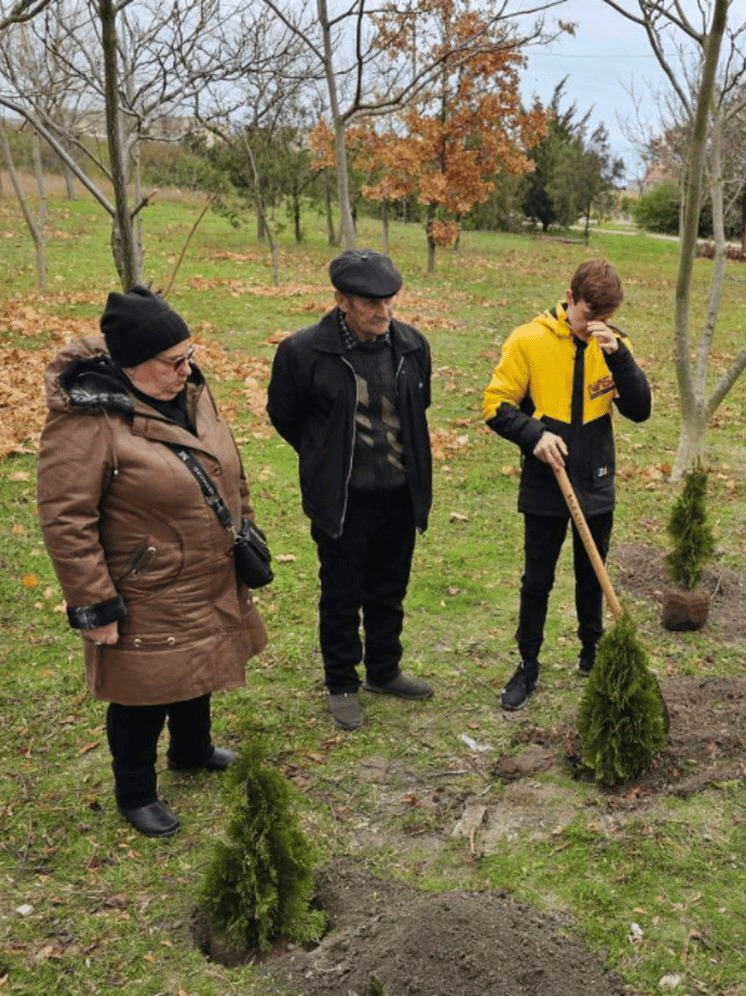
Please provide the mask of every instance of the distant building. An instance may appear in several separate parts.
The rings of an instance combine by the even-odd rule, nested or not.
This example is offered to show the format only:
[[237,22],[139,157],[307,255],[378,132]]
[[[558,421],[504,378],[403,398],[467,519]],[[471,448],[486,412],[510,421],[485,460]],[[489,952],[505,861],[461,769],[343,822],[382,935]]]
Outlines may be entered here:
[[648,166],[645,175],[639,182],[641,195],[645,193],[665,182],[677,182],[678,176],[670,166],[659,163],[653,163]]
[[[147,141],[176,143],[181,141],[188,136],[201,135],[205,140],[210,147],[214,141],[214,135],[203,127],[195,118],[188,116],[164,115],[151,118],[141,129],[141,138]],[[62,127],[82,137],[90,138],[100,141],[106,141],[106,118],[104,109],[63,109],[59,114],[60,123]]]

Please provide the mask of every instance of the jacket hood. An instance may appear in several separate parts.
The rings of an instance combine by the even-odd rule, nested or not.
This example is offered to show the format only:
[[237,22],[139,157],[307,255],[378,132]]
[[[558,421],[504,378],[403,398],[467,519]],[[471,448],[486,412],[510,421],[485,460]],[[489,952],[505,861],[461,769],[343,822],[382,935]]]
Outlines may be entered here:
[[533,320],[538,324],[550,331],[559,338],[564,339],[568,339],[572,338],[572,332],[566,321],[566,313],[567,303],[563,300],[557,302],[556,306],[543,312]]
[[[83,412],[97,413],[106,410],[131,415],[138,410],[140,403],[128,390],[120,369],[111,359],[102,336],[90,336],[75,340],[62,349],[48,366],[45,375],[45,386],[47,405],[52,411],[67,411],[74,409]],[[202,383],[203,377],[196,367],[192,367],[191,381]]]

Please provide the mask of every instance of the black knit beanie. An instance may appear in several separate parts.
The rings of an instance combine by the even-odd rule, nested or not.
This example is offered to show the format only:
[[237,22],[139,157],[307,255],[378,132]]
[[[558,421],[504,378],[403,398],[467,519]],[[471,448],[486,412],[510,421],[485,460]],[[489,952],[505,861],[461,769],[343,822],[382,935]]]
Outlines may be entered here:
[[142,286],[136,286],[124,294],[113,292],[109,294],[100,324],[110,356],[118,366],[125,368],[137,366],[189,337],[191,332],[183,319],[161,298]]

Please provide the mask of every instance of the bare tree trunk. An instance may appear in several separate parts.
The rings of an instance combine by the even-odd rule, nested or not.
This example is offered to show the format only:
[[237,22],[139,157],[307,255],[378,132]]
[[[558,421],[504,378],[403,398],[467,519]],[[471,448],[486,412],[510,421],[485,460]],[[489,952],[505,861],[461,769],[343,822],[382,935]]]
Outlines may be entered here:
[[112,252],[124,291],[143,282],[142,261],[138,254],[134,228],[128,202],[127,175],[121,131],[118,95],[118,84],[116,14],[113,0],[99,0],[105,89],[106,127],[115,202],[115,210],[112,229]]
[[46,278],[45,251],[43,235],[39,230],[28,203],[24,195],[15,166],[4,123],[0,120],[0,141],[6,161],[11,182],[13,187],[35,247],[36,259],[37,288],[41,291],[47,289],[45,284]]
[[279,247],[273,240],[272,245],[272,260],[273,282],[273,287],[279,287],[280,281],[280,268]]
[[144,267],[144,251],[143,246],[144,242],[142,214],[139,209],[147,202],[142,191],[142,174],[139,136],[130,135],[126,144],[127,152],[126,164],[131,162],[131,172],[134,196],[134,202],[137,206],[130,216],[132,220],[134,242],[137,260],[139,260],[141,271]]
[[40,291],[45,291],[47,286],[46,263],[46,244],[45,231],[47,211],[47,195],[40,148],[40,139],[37,132],[33,132],[32,139],[32,157],[39,198],[39,204],[37,226],[37,236],[34,240],[36,255],[37,283]]
[[324,178],[325,182],[324,187],[325,204],[326,216],[327,238],[328,244],[331,247],[338,245],[338,241],[335,233],[332,204],[331,192],[329,178],[329,173],[325,169]]
[[263,211],[257,207],[256,226],[256,237],[258,242],[262,242],[266,240],[267,235]]
[[382,231],[383,252],[387,255],[389,254],[389,202],[385,197],[382,201],[381,209]]
[[[65,185],[66,191],[66,196],[68,201],[73,201],[77,199],[77,194],[75,186],[75,175],[64,158],[60,157]],[[67,152],[71,157],[73,156],[72,143],[61,139],[62,144],[64,144]]]
[[248,157],[252,170],[254,185],[254,196],[258,215],[262,220],[262,227],[266,234],[272,256],[273,286],[278,287],[280,283],[279,270],[279,251],[272,228],[269,224],[261,191],[260,179],[253,151],[247,137],[245,143]]
[[295,191],[292,195],[292,203],[295,241],[299,244],[303,241],[303,235],[301,225],[301,211],[300,198]]
[[66,189],[66,194],[68,201],[73,201],[77,199],[77,195],[74,182],[75,178],[74,175],[67,165],[67,164],[63,162],[63,173]]
[[435,205],[428,205],[428,218],[426,226],[427,250],[427,274],[434,274],[436,270],[435,260],[436,252],[436,247],[432,232],[432,225],[435,213]]
[[702,398],[698,398],[690,364],[690,338],[689,334],[692,274],[695,256],[707,143],[709,114],[713,104],[716,73],[722,39],[726,24],[728,0],[715,0],[712,27],[705,41],[704,59],[692,130],[683,224],[680,239],[679,263],[675,294],[675,347],[676,369],[683,423],[678,453],[672,476],[677,481],[689,465],[684,462],[692,456],[703,455],[707,420],[704,414]]
[[340,215],[340,236],[342,249],[354,248],[356,243],[356,235],[351,211],[349,195],[349,181],[345,141],[345,124],[340,111],[334,70],[331,32],[326,0],[317,0],[317,10],[323,37],[324,49],[324,66],[330,103],[331,114],[334,128],[336,161],[338,196]]

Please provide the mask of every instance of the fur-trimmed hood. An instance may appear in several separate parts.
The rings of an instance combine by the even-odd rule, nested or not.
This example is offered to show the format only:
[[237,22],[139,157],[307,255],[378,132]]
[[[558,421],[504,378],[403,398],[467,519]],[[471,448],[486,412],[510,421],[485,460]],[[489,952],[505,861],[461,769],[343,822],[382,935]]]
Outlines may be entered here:
[[[127,382],[120,368],[111,359],[102,336],[90,336],[76,339],[61,350],[48,366],[45,376],[45,386],[47,405],[51,411],[68,411],[72,409],[95,414],[106,411],[132,415],[141,408],[141,403],[128,390]],[[191,372],[188,383],[197,386],[204,385],[204,377],[196,366],[190,362]]]

